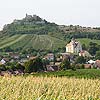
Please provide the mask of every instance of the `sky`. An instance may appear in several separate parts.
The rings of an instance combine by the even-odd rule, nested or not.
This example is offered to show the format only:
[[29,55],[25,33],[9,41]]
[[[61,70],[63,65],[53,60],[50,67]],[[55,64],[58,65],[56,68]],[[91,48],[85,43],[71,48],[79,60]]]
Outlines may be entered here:
[[38,15],[42,18],[48,20],[46,21],[54,22],[60,25],[77,25],[91,27],[100,27],[100,0],[0,0],[0,30],[6,24],[12,23],[11,22],[15,19],[21,19],[25,17],[26,13],[30,15],[34,15],[34,14]]

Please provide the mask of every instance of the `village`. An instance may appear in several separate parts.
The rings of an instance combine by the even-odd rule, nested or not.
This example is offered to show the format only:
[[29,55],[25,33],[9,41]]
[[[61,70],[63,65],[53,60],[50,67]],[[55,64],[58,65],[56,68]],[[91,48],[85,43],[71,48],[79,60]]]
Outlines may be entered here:
[[[46,68],[45,72],[46,71],[59,71],[60,69],[60,68],[62,61],[64,61],[66,59],[71,63],[69,64],[73,64],[71,65],[75,64],[76,68],[82,69],[80,68],[89,69],[95,68],[96,69],[100,69],[100,61],[99,59],[95,60],[93,60],[93,58],[89,52],[85,50],[82,49],[82,46],[80,42],[75,39],[71,39],[71,41],[65,46],[66,50],[66,52],[62,53],[57,53],[56,55],[53,53],[49,53],[45,55],[42,57],[40,58],[44,61],[46,61],[46,64],[44,65]],[[1,75],[6,74],[4,73],[10,74],[8,73],[12,74],[12,73],[16,75],[17,74],[24,74],[24,70],[19,69],[13,70],[15,71],[9,70],[4,70],[6,69],[2,67],[7,66],[8,66],[8,67],[12,65],[13,66],[15,66],[15,64],[21,64],[18,66],[22,65],[23,66],[26,61],[27,63],[27,61],[36,59],[39,56],[34,56],[30,54],[29,56],[29,54],[25,57],[21,57],[21,55],[20,54],[16,52],[17,53],[12,52],[8,52],[6,53],[7,57],[0,56],[0,65]],[[85,59],[82,59],[83,58]],[[77,60],[79,61],[76,61]]]

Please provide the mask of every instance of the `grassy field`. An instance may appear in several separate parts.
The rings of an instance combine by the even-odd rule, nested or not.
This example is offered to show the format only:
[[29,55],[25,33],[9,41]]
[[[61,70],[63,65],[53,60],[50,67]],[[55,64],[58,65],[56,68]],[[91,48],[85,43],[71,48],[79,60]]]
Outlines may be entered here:
[[41,73],[34,73],[31,75],[36,76],[40,76],[45,77],[43,76],[50,77],[63,77],[64,76],[69,77],[82,78],[95,79],[100,79],[100,70],[94,69],[77,69],[76,71],[68,70],[64,71],[52,72],[47,72],[43,73],[45,72]]
[[98,79],[78,79],[74,78],[58,77],[34,77],[31,75],[27,77],[19,76],[13,77],[15,76],[10,77],[6,76],[4,77],[0,77],[0,100],[100,100],[100,80]]
[[87,47],[91,41],[92,42],[99,44],[98,45],[100,44],[100,40],[93,40],[85,38],[76,39],[79,41],[83,44],[85,44]]

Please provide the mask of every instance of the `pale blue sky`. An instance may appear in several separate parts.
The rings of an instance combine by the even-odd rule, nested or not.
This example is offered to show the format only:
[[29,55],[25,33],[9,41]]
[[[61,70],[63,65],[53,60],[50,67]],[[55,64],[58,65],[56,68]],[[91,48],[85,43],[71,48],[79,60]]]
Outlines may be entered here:
[[32,14],[34,14],[38,15],[43,18],[47,20],[47,21],[54,22],[58,24],[62,24],[69,25],[71,24],[76,25],[97,27],[100,26],[100,0],[0,0],[0,29],[5,24],[11,23],[14,19],[20,19],[24,17],[26,13],[34,15]]

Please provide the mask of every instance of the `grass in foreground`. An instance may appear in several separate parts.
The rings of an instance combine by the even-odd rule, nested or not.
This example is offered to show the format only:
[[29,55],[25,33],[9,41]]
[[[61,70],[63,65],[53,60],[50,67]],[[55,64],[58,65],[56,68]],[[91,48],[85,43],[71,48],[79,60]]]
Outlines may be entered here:
[[54,77],[63,77],[64,76],[69,77],[82,78],[94,79],[98,78],[96,79],[100,79],[100,70],[94,69],[77,69],[76,71],[68,70],[64,71],[52,72],[47,72],[43,73],[45,72],[41,73],[34,73],[31,75],[36,76],[41,76]]
[[93,79],[95,80],[89,79],[78,79],[74,78],[58,77],[34,77],[31,75],[32,76],[24,77],[20,76],[14,77],[15,76],[9,77],[0,77],[0,100],[100,100],[100,80],[98,79]]

